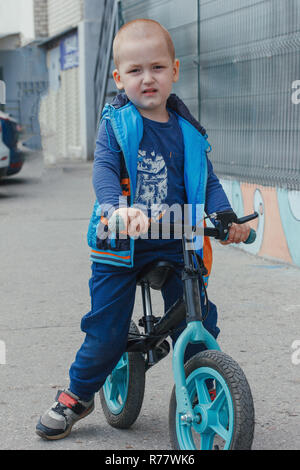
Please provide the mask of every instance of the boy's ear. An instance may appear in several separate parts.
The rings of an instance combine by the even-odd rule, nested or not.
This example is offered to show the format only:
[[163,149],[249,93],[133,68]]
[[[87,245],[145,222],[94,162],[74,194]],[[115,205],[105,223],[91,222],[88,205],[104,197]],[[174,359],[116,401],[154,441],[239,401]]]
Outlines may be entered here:
[[179,59],[175,59],[174,61],[173,68],[173,82],[177,82],[179,78],[179,75],[180,63]]
[[118,70],[119,69],[114,69],[112,73],[114,81],[118,89],[121,90],[124,88],[123,84],[121,80],[120,74]]

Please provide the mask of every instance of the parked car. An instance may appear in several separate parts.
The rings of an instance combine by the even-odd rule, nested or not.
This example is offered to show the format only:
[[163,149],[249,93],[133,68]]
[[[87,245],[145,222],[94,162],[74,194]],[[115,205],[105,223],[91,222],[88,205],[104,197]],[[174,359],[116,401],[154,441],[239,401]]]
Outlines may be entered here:
[[4,144],[8,147],[10,160],[9,161],[9,165],[7,169],[6,176],[17,174],[21,169],[24,163],[24,153],[18,148],[18,144],[19,134],[21,129],[16,120],[6,113],[0,111],[0,124],[2,128],[2,140]]
[[9,148],[5,145],[2,139],[2,129],[1,120],[0,123],[0,177],[6,175],[9,167],[10,161],[10,152]]

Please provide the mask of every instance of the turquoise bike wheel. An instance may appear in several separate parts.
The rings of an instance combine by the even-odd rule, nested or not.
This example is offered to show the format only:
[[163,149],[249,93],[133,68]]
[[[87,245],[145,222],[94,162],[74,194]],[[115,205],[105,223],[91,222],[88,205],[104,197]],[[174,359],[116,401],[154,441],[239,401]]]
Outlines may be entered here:
[[[186,378],[186,386],[196,419],[189,423],[182,414],[178,412],[176,401],[175,386],[172,394],[169,415],[170,437],[173,448],[189,450],[213,450],[250,449],[253,441],[254,425],[254,410],[253,401],[249,385],[243,372],[236,362],[230,357],[219,351],[204,351],[190,359],[185,366]],[[215,397],[210,396],[207,383],[214,383]]]
[[103,386],[103,391],[105,398],[106,403],[108,408],[112,414],[117,415],[121,413],[125,405],[127,398],[128,393],[129,377],[129,368],[128,353],[124,353],[118,363],[112,372],[108,377],[105,382]]
[[[142,353],[138,352],[125,352],[122,356],[113,371],[107,378],[99,393],[101,404],[106,420],[111,426],[122,429],[127,429],[135,422],[139,414],[143,401],[145,386],[145,361]],[[132,321],[130,329],[131,333],[138,334],[139,330]]]

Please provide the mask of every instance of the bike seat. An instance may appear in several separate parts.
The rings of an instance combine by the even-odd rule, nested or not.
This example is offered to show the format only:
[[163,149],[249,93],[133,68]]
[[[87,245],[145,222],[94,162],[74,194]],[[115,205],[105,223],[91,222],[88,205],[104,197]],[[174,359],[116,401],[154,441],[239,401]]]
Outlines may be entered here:
[[168,279],[172,273],[175,267],[172,263],[165,261],[155,261],[146,265],[138,275],[137,278],[137,285],[142,285],[143,282],[149,283],[150,287],[156,290],[160,290]]

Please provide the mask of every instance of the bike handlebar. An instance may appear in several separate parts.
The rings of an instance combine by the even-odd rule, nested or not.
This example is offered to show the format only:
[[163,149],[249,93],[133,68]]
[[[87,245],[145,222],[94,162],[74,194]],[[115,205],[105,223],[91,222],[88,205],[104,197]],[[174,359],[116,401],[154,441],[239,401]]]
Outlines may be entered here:
[[[252,214],[239,218],[238,219],[234,212],[230,211],[223,211],[225,212],[220,212],[207,216],[211,219],[214,219],[216,224],[215,228],[208,227],[204,228],[204,235],[225,241],[227,240],[229,233],[229,229],[233,223],[240,225],[250,221],[258,217],[257,211]],[[242,243],[249,244],[254,242],[256,238],[256,231],[251,228],[248,238]]]
[[[258,217],[258,212],[239,218],[237,216],[233,211],[224,211],[208,215],[208,219],[214,220],[215,227],[205,227],[193,226],[176,223],[169,223],[165,224],[168,228],[172,227],[183,235],[186,233],[192,235],[192,238],[197,235],[212,237],[224,241],[228,238],[230,226],[234,223],[239,224],[243,224]],[[125,227],[122,217],[121,218],[118,214],[114,215],[110,218],[108,225],[109,230],[115,233],[122,232]],[[247,239],[244,243],[249,244],[254,242],[256,238],[256,234],[255,230],[251,228],[250,233]],[[150,224],[153,230],[160,230],[164,224],[151,220]]]

